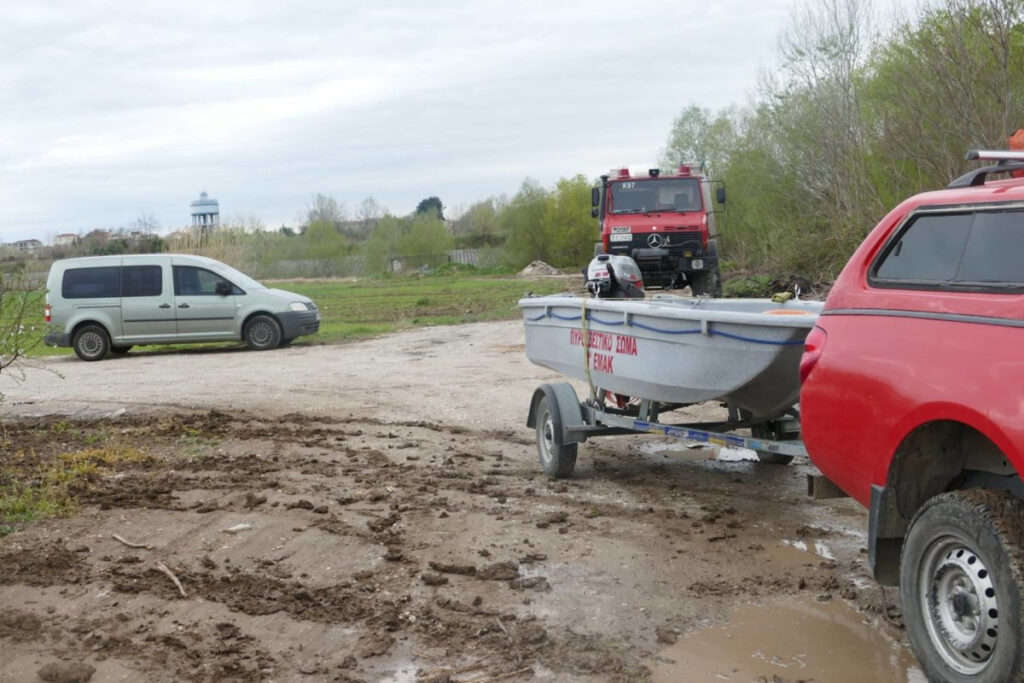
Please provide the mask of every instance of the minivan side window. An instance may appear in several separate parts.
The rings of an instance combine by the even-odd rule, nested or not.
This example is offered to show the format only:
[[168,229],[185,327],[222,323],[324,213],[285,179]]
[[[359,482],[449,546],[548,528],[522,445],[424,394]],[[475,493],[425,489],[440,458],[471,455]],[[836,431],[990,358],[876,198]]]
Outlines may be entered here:
[[123,266],[122,271],[122,296],[130,297],[158,296],[162,294],[162,268],[158,265],[143,265],[141,266]]
[[174,274],[175,294],[181,296],[217,296],[216,287],[218,282],[229,282],[210,270],[191,266],[173,266]]
[[74,268],[65,270],[62,282],[62,297],[66,299],[99,298],[121,297],[121,266],[112,266],[110,267],[98,267]]
[[922,215],[915,218],[883,253],[871,272],[871,283],[883,286],[904,286],[912,288],[965,290],[1024,289],[1024,262],[1020,258],[1024,245],[1024,210],[985,211]]

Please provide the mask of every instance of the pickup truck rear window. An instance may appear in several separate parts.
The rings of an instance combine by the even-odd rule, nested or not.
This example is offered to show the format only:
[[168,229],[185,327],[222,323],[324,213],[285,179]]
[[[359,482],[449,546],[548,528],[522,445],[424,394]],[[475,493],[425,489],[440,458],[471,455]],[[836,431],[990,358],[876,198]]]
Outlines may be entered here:
[[890,243],[870,271],[869,281],[875,286],[932,289],[1017,291],[1024,287],[1024,210],[983,210],[919,215],[911,220]]

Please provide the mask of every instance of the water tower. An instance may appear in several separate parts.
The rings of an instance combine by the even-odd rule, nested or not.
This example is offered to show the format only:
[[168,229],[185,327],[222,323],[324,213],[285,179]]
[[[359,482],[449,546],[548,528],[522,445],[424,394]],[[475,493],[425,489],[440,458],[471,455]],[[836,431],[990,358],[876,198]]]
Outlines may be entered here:
[[202,191],[198,199],[191,202],[191,208],[192,226],[199,227],[204,232],[219,225],[219,204],[217,200],[209,197],[206,191]]

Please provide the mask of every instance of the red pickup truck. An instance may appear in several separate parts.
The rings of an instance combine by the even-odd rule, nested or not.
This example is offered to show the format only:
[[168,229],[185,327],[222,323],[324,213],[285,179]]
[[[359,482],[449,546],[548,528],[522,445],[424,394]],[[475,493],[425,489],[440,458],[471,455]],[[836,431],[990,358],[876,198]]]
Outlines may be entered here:
[[957,179],[943,190],[914,195],[891,211],[866,238],[836,280],[815,329],[808,335],[800,370],[803,383],[800,403],[803,438],[812,460],[827,478],[869,508],[869,562],[880,583],[900,586],[907,636],[930,681],[1024,681],[1024,404],[1024,177],[1024,151],[971,152],[967,158],[992,162]]

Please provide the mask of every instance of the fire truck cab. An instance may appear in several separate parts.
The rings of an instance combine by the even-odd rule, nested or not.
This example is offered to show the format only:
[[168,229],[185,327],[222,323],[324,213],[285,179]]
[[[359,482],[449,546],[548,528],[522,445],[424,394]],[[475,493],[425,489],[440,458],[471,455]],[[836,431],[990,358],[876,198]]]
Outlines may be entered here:
[[[725,190],[720,182],[710,180],[699,170],[700,166],[683,164],[671,175],[652,168],[646,175],[632,175],[628,168],[613,169],[610,174],[601,176],[600,184],[592,190],[592,216],[599,220],[601,240],[594,252],[629,256],[639,265],[646,285],[665,288],[689,286],[694,295],[721,296],[721,291],[714,205],[725,203]],[[713,202],[711,187],[717,185]]]

